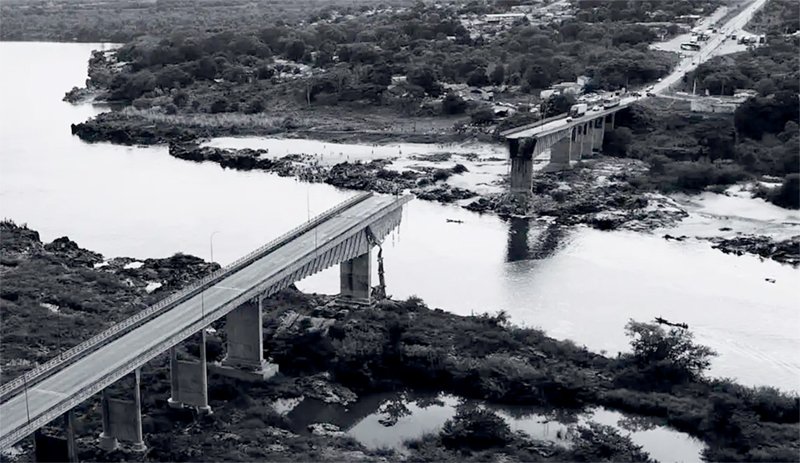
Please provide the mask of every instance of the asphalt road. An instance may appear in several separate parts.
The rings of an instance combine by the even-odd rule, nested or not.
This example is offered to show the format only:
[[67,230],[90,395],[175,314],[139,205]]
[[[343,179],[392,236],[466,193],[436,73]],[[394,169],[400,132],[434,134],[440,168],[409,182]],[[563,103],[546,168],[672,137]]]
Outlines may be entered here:
[[[663,78],[653,86],[650,92],[654,94],[661,94],[683,78],[688,72],[693,70],[700,64],[710,59],[720,48],[729,34],[742,34],[742,30],[757,10],[765,4],[767,0],[755,0],[718,29],[720,31],[703,44],[701,50],[681,60],[671,74]],[[643,89],[640,97],[628,96],[620,99],[620,106],[595,112],[588,112],[584,116],[572,118],[569,122],[567,117],[553,121],[506,136],[506,138],[515,139],[542,136],[564,130],[600,116],[614,112],[636,101],[649,98]]]
[[663,92],[676,83],[687,73],[693,70],[700,64],[708,60],[715,55],[715,51],[722,46],[727,36],[731,34],[737,34],[741,35],[741,31],[750,20],[756,11],[764,5],[767,0],[754,0],[754,1],[722,26],[718,27],[719,33],[715,34],[703,44],[701,49],[697,52],[681,60],[674,71],[669,75],[653,86],[652,93],[659,94]]
[[[0,440],[16,429],[44,414],[47,410],[66,400],[72,395],[99,381],[103,376],[120,368],[149,349],[158,346],[194,322],[201,320],[203,314],[212,314],[239,295],[270,278],[276,276],[284,269],[304,258],[310,262],[314,257],[307,255],[329,241],[347,235],[347,231],[395,201],[395,197],[373,196],[355,205],[296,238],[273,252],[225,278],[204,292],[176,306],[168,311],[34,385],[29,386],[26,393],[20,393],[0,406]],[[8,441],[4,446],[14,444]]]

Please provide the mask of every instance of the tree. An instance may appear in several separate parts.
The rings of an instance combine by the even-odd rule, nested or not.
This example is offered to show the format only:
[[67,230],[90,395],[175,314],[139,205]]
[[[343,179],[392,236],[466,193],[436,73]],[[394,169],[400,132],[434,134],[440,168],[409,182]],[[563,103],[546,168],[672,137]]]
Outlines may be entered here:
[[441,92],[441,87],[436,78],[433,69],[429,67],[417,67],[410,70],[407,75],[407,81],[424,89],[430,96],[438,96]]
[[254,97],[248,104],[243,111],[248,114],[253,114],[262,112],[266,107],[264,100],[260,97]]
[[503,85],[505,78],[505,68],[502,64],[498,64],[493,68],[490,78],[492,84],[497,85]]
[[215,100],[212,104],[210,108],[210,113],[222,113],[228,111],[228,103],[225,99],[222,98]]
[[291,60],[296,61],[300,61],[303,57],[305,53],[306,49],[304,41],[299,40],[293,40],[287,45],[286,50],[286,57]]
[[769,194],[769,201],[781,207],[796,209],[800,209],[800,174],[794,173],[786,176],[781,186],[777,188]]
[[717,356],[716,352],[706,346],[695,344],[692,333],[685,328],[671,327],[668,332],[658,324],[638,322],[631,320],[625,326],[626,335],[629,336],[634,358],[639,364],[661,368],[669,368],[682,373],[689,378],[698,378],[709,368],[712,357]]
[[494,111],[489,107],[482,107],[472,112],[470,115],[472,123],[476,125],[486,125],[492,123],[494,120]]
[[604,154],[613,156],[626,157],[628,153],[628,149],[633,139],[633,132],[627,127],[618,127],[615,129],[607,132],[604,137],[604,141],[602,149]]
[[195,70],[195,77],[201,79],[205,79],[210,80],[215,78],[217,74],[218,70],[217,66],[213,60],[210,57],[206,56],[197,61],[197,66]]
[[482,67],[472,72],[469,76],[466,83],[471,86],[480,87],[488,85],[489,81],[485,71]]
[[453,93],[448,93],[445,97],[442,102],[442,112],[447,115],[462,114],[465,110],[467,105],[465,101],[459,96]]
[[555,116],[561,114],[567,113],[576,100],[573,95],[566,94],[556,94],[541,103],[541,112],[544,118]]

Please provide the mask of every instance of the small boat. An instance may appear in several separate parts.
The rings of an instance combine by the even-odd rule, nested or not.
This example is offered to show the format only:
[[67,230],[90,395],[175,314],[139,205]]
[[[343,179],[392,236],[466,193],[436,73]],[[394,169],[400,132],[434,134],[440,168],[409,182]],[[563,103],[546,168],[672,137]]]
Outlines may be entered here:
[[656,317],[655,319],[656,323],[665,325],[673,327],[676,327],[684,329],[688,329],[688,324],[684,323],[673,323],[661,317]]

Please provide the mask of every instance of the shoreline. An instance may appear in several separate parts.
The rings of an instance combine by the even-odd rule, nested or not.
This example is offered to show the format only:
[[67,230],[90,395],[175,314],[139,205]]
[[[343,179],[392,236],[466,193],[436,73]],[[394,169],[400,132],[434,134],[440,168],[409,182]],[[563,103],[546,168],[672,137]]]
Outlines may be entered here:
[[[234,417],[245,403],[247,409],[279,398],[327,396],[356,397],[391,390],[437,391],[499,403],[574,409],[597,405],[641,415],[704,440],[713,459],[751,459],[764,440],[785,439],[771,451],[784,456],[800,443],[786,437],[797,432],[798,397],[762,388],[748,388],[723,380],[663,375],[663,368],[637,363],[629,354],[612,359],[576,346],[573,342],[553,340],[540,331],[508,325],[503,315],[459,316],[428,307],[419,299],[381,301],[368,310],[342,310],[330,296],[305,294],[291,288],[266,301],[265,350],[281,367],[282,375],[274,381],[255,385],[213,377],[208,381],[216,428]],[[83,320],[90,330],[103,328],[82,314],[89,309],[107,323],[109,301],[120,300],[115,318],[129,315],[214,268],[192,256],[139,260],[124,258],[105,259],[64,237],[44,245],[35,232],[4,221],[0,246],[5,284],[1,301],[5,318],[15,320],[14,331],[30,329],[17,313],[32,304],[39,304],[44,318]],[[197,451],[204,446],[178,438],[182,423],[194,419],[161,406],[169,387],[167,359],[163,355],[145,367],[145,422],[148,445],[165,458],[176,459],[184,451]],[[330,451],[306,455],[321,461],[335,461],[343,457],[342,451],[356,451],[372,457],[380,456],[335,434],[331,436],[296,436],[278,413],[265,411],[256,416],[272,431],[249,439],[277,441],[286,448],[277,452],[263,447],[255,458],[288,458],[289,441],[308,439]],[[58,281],[67,274],[71,279],[132,281],[110,292],[91,285],[68,304]],[[752,413],[746,421],[751,438],[728,441],[729,428],[714,428],[713,421],[737,410]],[[4,342],[5,359],[13,358],[21,372],[32,365],[21,361],[31,354],[28,342],[21,344],[12,340]],[[223,355],[225,331],[218,323],[206,346],[211,362]],[[77,408],[88,429],[98,429],[99,417],[90,401]],[[106,461],[112,456],[98,451],[84,438],[81,459]],[[526,439],[502,442],[524,461],[524,450],[537,443]],[[221,443],[208,458],[219,458],[236,447],[236,439]],[[52,333],[39,332],[40,343],[53,344],[49,355],[59,352]],[[543,461],[570,459],[576,456],[557,449]],[[458,453],[436,438],[432,444],[453,459]],[[229,421],[226,432],[242,433],[246,430]],[[189,449],[164,447],[177,438]],[[190,339],[180,350],[190,353],[197,345]],[[211,430],[195,437],[202,440],[214,437]],[[430,441],[411,452],[430,451]],[[154,279],[164,284],[156,289],[146,284]],[[398,454],[382,455],[391,462],[401,458]],[[720,409],[717,403],[737,404],[731,409]],[[285,324],[287,318],[309,322]],[[70,338],[61,348],[81,340]],[[352,352],[353,342],[363,347]]]

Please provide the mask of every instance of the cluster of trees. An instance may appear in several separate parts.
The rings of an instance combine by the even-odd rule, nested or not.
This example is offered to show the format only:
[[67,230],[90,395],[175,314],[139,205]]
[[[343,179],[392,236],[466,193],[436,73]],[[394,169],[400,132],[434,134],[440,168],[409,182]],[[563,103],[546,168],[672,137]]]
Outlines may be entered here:
[[[668,54],[650,50],[647,46],[655,37],[647,27],[630,23],[607,23],[593,24],[575,20],[549,25],[533,25],[523,20],[494,37],[472,39],[458,18],[475,5],[426,5],[418,2],[411,8],[382,10],[377,14],[349,16],[332,14],[330,8],[314,15],[316,22],[287,25],[279,21],[265,27],[244,22],[241,27],[212,31],[196,29],[153,36],[143,36],[129,42],[118,51],[118,58],[131,64],[108,84],[113,99],[132,101],[143,96],[155,96],[193,86],[193,93],[221,80],[241,86],[251,85],[260,92],[269,84],[284,84],[274,76],[281,71],[277,58],[309,66],[314,73],[290,84],[299,100],[309,104],[333,104],[344,101],[408,104],[404,100],[443,95],[442,83],[464,83],[474,86],[499,85],[518,85],[523,92],[533,91],[586,74],[593,78],[593,85],[598,88],[617,88],[651,81],[669,72],[673,60]],[[394,75],[407,76],[396,95],[385,96]],[[442,111],[449,114],[462,112],[461,105],[451,100]],[[210,104],[201,104],[196,109],[210,112]],[[225,110],[242,106],[228,103]]]
[[707,92],[712,95],[732,95],[739,89],[754,89],[762,96],[768,96],[780,92],[790,92],[797,93],[800,80],[800,57],[797,52],[800,45],[800,40],[795,37],[772,36],[767,38],[768,44],[745,53],[722,57],[716,57],[698,66],[695,70],[684,77],[684,87],[690,91],[695,84],[699,93]]
[[775,34],[792,34],[800,30],[800,11],[795,0],[770,0],[769,5],[757,11],[751,21],[747,26],[749,30],[760,33]]
[[677,16],[692,15],[709,15],[721,2],[713,0],[641,0],[615,1],[611,2],[604,0],[579,0],[575,3],[578,9],[577,17],[582,20],[595,22],[612,21],[646,22],[651,21],[673,21]]
[[0,30],[0,41],[49,41],[110,42],[123,43],[143,35],[166,36],[176,31],[214,31],[258,28],[276,21],[296,22],[307,19],[310,12],[318,11],[312,15],[312,19],[328,16],[334,7],[343,14],[355,13],[374,6],[384,7],[388,5],[400,6],[411,4],[413,0],[331,0],[325,2],[327,6],[320,10],[320,2],[312,0],[161,0],[157,2],[144,0],[119,0],[110,4],[103,0],[84,0],[77,2],[70,0],[6,0],[0,3],[0,16],[4,25]]

